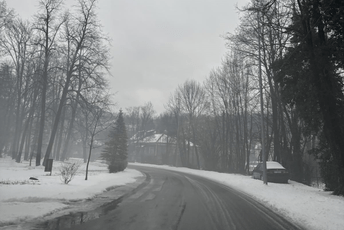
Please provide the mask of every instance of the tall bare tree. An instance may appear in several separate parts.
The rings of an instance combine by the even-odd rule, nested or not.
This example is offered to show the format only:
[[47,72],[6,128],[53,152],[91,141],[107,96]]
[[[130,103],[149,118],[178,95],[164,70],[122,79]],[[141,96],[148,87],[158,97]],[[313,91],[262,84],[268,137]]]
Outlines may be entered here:
[[67,62],[66,77],[58,107],[54,121],[50,137],[45,156],[45,159],[49,159],[51,153],[55,138],[59,122],[61,117],[62,109],[65,105],[68,93],[74,76],[78,76],[77,72],[79,67],[83,68],[85,73],[92,73],[92,78],[95,82],[103,77],[104,71],[108,71],[108,50],[104,44],[104,38],[100,30],[100,26],[97,21],[95,9],[96,0],[79,0],[78,13],[75,18],[71,13],[69,16],[69,21],[65,24],[70,28],[66,29],[65,38],[65,53]]
[[37,24],[36,28],[40,35],[37,42],[42,48],[44,62],[43,71],[41,77],[41,99],[40,124],[37,148],[36,159],[36,166],[40,165],[42,149],[44,131],[46,116],[46,96],[48,87],[49,71],[49,67],[50,61],[52,54],[56,48],[56,38],[61,27],[65,20],[61,20],[58,16],[59,11],[63,2],[62,0],[42,0],[38,2],[40,11],[36,17]]
[[[201,168],[200,158],[198,148],[198,142],[196,136],[196,123],[195,125],[196,120],[205,110],[207,106],[207,101],[205,96],[205,92],[201,85],[195,81],[191,80],[187,80],[184,84],[179,86],[178,89],[182,111],[187,114],[187,116],[189,123],[189,128],[191,132],[191,139],[193,143],[195,151],[197,162],[197,168]],[[190,142],[187,143],[190,144]]]
[[13,22],[7,25],[4,33],[0,40],[0,44],[3,50],[10,58],[15,67],[16,81],[16,94],[15,112],[16,120],[15,127],[14,136],[11,149],[12,153],[12,158],[14,159],[17,157],[19,145],[20,136],[22,127],[24,103],[24,93],[25,89],[27,90],[28,85],[24,78],[26,65],[28,60],[29,47],[29,43],[31,38],[31,29],[29,23],[18,19],[11,21]]

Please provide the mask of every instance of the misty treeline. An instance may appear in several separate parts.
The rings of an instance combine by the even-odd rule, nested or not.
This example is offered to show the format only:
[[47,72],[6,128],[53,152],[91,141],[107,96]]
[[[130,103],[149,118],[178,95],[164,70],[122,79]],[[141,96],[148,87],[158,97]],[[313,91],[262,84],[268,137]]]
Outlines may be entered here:
[[74,6],[69,8],[62,0],[39,0],[35,2],[38,6],[36,14],[28,21],[22,19],[12,10],[7,8],[6,1],[0,1],[0,55],[0,150],[18,161],[36,159],[36,166],[41,165],[41,160],[51,158],[61,160],[68,158],[75,144],[82,145],[84,159],[86,160],[91,152],[95,135],[107,126],[111,117],[110,109],[111,103],[105,76],[108,72],[109,65],[108,40],[102,33],[97,17],[95,0],[80,0],[73,2]]
[[[149,111],[154,111],[149,105],[130,109],[127,113],[131,128],[136,127],[136,131],[155,129],[177,139],[181,161],[184,166],[224,172],[247,173],[250,161],[261,160],[261,144],[264,145],[268,159],[280,162],[290,171],[292,180],[310,184],[318,179],[318,169],[327,189],[332,190],[337,194],[344,194],[344,113],[343,74],[344,46],[343,37],[344,33],[343,22],[344,9],[340,0],[277,0],[269,1],[253,1],[241,9],[240,24],[235,33],[225,35],[228,52],[219,67],[213,69],[203,84],[190,79],[180,86],[171,94],[169,102],[165,105],[166,111],[156,118]],[[260,67],[263,84],[263,114],[265,142],[261,143],[262,128],[260,106],[259,77]],[[197,165],[191,165],[185,146],[189,142],[195,143],[195,153],[197,157]],[[258,159],[249,159],[253,152],[258,152]]]

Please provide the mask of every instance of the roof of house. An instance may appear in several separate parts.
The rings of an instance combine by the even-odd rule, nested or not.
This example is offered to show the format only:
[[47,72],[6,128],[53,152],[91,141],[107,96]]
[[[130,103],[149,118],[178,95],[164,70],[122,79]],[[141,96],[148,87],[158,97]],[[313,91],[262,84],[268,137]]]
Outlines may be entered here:
[[164,134],[155,134],[148,136],[142,139],[140,142],[149,143],[157,143],[155,142],[166,143],[168,141],[170,142],[171,140],[167,140],[168,136]]
[[[176,138],[174,137],[168,136],[167,134],[161,133],[153,133],[152,135],[150,131],[149,135],[142,138],[138,138],[138,134],[136,134],[131,138],[130,139],[134,141],[136,141],[136,143],[142,143],[140,144],[149,143],[160,143],[164,144],[168,142],[169,143],[176,143]],[[190,146],[193,146],[193,144],[194,143],[190,142]]]

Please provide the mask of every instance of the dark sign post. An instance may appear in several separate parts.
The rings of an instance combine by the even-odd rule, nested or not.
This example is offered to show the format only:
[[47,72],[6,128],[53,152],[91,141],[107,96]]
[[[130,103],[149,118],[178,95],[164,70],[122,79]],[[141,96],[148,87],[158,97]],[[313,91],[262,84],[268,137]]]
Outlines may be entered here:
[[50,177],[52,174],[52,169],[53,163],[53,159],[47,159],[46,162],[45,166],[45,170],[43,171],[48,172],[50,172]]

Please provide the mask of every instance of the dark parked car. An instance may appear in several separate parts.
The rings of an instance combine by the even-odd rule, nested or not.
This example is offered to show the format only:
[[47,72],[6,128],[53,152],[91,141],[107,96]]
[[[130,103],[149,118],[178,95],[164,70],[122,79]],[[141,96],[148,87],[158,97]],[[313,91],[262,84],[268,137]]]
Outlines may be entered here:
[[[274,161],[268,161],[266,162],[267,168],[267,178],[268,182],[275,182],[284,183],[288,183],[289,175],[288,171],[279,163]],[[260,164],[259,162],[255,168],[254,168],[252,176],[255,179],[259,179],[263,180],[263,164],[261,161]]]

